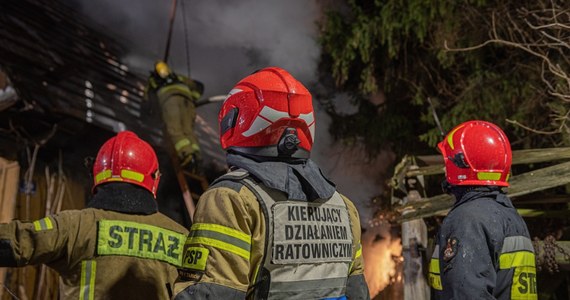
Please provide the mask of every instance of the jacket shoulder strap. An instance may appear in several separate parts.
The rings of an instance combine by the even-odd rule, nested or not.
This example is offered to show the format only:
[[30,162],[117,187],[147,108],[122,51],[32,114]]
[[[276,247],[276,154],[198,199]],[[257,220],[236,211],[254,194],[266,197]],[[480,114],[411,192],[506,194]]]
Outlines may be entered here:
[[214,180],[211,184],[212,186],[218,183],[226,180],[239,182],[248,177],[249,176],[249,172],[243,169],[237,169],[232,171],[231,171],[221,176]]

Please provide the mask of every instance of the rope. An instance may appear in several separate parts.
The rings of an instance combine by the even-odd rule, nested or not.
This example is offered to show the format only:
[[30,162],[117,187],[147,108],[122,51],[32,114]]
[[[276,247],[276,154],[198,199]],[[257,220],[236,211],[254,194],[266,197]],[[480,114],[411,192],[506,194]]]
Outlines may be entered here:
[[176,10],[177,0],[173,0],[172,6],[171,9],[169,25],[169,30],[168,30],[166,46],[164,57],[163,61],[166,63],[168,59],[171,41],[174,21]]
[[184,0],[181,1],[181,2],[183,26],[184,30],[185,50],[186,55],[187,69],[187,77],[191,79],[191,73],[190,75],[191,70],[190,49],[189,44],[188,31],[188,27],[186,21],[186,11],[184,5]]

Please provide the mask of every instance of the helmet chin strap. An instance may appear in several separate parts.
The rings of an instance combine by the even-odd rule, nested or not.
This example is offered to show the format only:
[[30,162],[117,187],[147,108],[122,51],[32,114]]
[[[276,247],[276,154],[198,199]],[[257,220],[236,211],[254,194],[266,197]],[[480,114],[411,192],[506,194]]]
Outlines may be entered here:
[[445,179],[441,182],[441,187],[443,192],[447,194],[451,194],[451,189],[452,185]]

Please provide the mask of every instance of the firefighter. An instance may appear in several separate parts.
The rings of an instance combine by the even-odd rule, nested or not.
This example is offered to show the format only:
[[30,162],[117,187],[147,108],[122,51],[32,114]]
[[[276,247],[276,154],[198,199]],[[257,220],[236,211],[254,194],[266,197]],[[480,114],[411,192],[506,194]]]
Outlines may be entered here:
[[209,190],[203,194],[197,205],[179,280],[177,299],[347,299],[369,299],[368,287],[364,281],[360,239],[361,231],[358,213],[351,201],[337,192],[333,183],[324,177],[320,169],[309,157],[314,139],[315,122],[311,93],[285,70],[270,66],[244,78],[231,90],[219,113],[221,146],[227,151],[227,163],[231,168],[229,173],[215,180]]
[[177,276],[177,268],[182,264],[183,248],[188,232],[184,227],[159,212],[155,198],[160,176],[156,154],[150,146],[131,132],[123,131],[106,142],[100,149],[93,167],[94,183],[92,199],[86,209],[65,211],[33,222],[14,221],[7,224],[0,224],[0,267],[19,267],[43,263],[58,272],[61,278],[60,293],[62,299],[171,299],[173,285]]
[[174,73],[164,61],[158,61],[155,66],[149,77],[147,86],[145,90],[145,97],[148,101],[151,96],[156,96],[168,134],[180,160],[181,167],[185,167],[192,171],[196,172],[200,161],[200,148],[197,137],[194,132],[194,125],[196,117],[196,107],[195,102],[203,95],[204,85],[198,81]]
[[436,247],[430,264],[429,281],[436,299],[537,299],[535,256],[527,226],[502,188],[509,186],[508,182],[512,158],[510,143],[502,130],[494,124],[483,121],[469,121],[456,126],[438,146],[444,158],[446,178],[442,185],[445,191],[453,195],[456,201],[443,223],[437,236]]

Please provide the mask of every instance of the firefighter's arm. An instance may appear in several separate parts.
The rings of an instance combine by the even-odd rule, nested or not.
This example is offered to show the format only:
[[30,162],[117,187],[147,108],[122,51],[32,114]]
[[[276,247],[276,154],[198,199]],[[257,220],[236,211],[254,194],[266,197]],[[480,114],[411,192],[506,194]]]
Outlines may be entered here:
[[183,266],[180,275],[179,281],[187,280],[176,285],[175,292],[180,291],[180,285],[187,285],[184,289],[176,295],[175,299],[244,299],[250,282],[251,266],[256,263],[251,253],[253,229],[258,221],[252,214],[251,199],[246,199],[243,194],[243,190],[249,191],[237,183],[229,181],[223,181],[204,193],[198,203],[194,217],[194,221],[187,244]]
[[360,219],[357,210],[352,202],[345,197],[342,196],[347,206],[349,214],[353,237],[353,261],[350,267],[348,280],[347,283],[347,288],[346,295],[348,299],[370,299],[368,287],[364,277],[364,266],[362,252]]
[[0,224],[0,267],[18,267],[35,264],[44,263],[48,263],[56,260],[64,254],[66,242],[66,226],[61,226],[62,216],[55,215],[46,217],[32,222],[24,222],[16,220],[6,224]]
[[493,245],[488,244],[490,239],[485,228],[485,216],[479,216],[476,212],[464,210],[463,212],[454,216],[451,229],[444,224],[442,228],[442,235],[440,239],[440,273],[443,291],[441,291],[443,299],[494,299],[493,294],[497,275],[493,261]]
[[158,88],[158,84],[155,78],[151,75],[148,79],[145,87],[143,92],[143,100],[141,103],[141,108],[143,112],[149,115],[153,114],[155,109],[158,102],[157,95],[156,93]]

